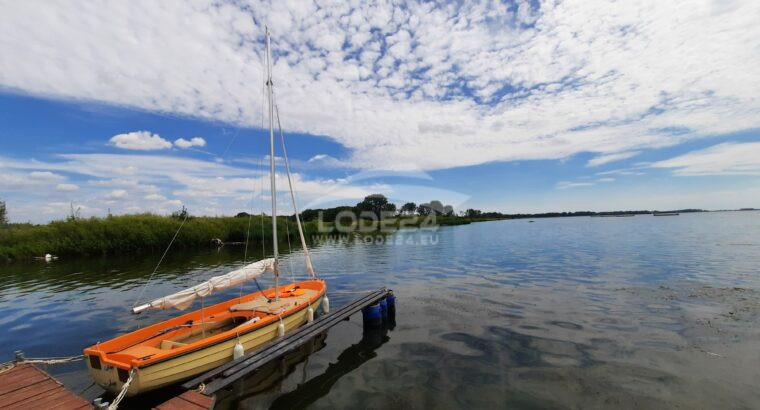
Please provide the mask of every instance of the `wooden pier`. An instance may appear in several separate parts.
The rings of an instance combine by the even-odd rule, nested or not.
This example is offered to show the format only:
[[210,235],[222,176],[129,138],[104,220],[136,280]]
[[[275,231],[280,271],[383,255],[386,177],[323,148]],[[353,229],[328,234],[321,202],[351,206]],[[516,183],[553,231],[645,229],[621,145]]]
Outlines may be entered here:
[[332,313],[324,315],[305,325],[247,354],[240,358],[212,370],[183,384],[184,389],[192,390],[204,383],[202,394],[211,395],[249,374],[254,372],[266,364],[296,349],[316,336],[332,327],[368,306],[373,305],[393,292],[386,287],[368,294],[352,302]]
[[171,399],[153,408],[156,410],[208,410],[213,408],[215,399],[211,397],[192,391],[187,391],[182,394]]
[[59,409],[63,410],[90,409],[95,408],[88,401],[69,391],[65,387],[46,372],[31,364],[20,363],[0,374],[0,408],[5,409]]

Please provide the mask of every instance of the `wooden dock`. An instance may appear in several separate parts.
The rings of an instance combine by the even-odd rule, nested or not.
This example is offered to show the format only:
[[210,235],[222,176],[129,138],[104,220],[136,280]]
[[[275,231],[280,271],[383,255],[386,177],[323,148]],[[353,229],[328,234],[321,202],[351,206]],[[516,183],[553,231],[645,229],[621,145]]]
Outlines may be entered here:
[[205,384],[202,394],[211,395],[249,374],[254,372],[266,364],[296,349],[313,338],[368,306],[374,304],[388,296],[392,291],[386,288],[372,292],[352,302],[332,313],[324,315],[316,319],[311,323],[303,326],[259,348],[252,351],[240,358],[212,370],[183,384],[186,389],[194,389],[201,384]]
[[62,410],[89,409],[95,408],[88,401],[69,391],[65,387],[46,372],[31,364],[20,363],[0,374],[0,409],[58,409]]
[[154,410],[208,410],[213,408],[214,404],[214,397],[207,396],[194,391],[187,391],[182,394],[171,399],[155,407]]

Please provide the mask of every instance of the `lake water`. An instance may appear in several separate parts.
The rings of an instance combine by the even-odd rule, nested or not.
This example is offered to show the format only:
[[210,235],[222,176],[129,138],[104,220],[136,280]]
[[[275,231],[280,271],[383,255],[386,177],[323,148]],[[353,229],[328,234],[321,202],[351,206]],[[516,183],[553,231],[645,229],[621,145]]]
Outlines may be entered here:
[[[313,257],[318,273],[327,280],[333,310],[359,296],[360,292],[387,286],[397,294],[396,326],[363,333],[360,313],[310,344],[218,395],[219,408],[347,408],[547,408],[611,407],[634,408],[760,408],[760,212],[716,212],[665,217],[591,218],[587,217],[500,221],[401,233],[378,244],[359,239],[314,247]],[[152,271],[159,255],[134,255],[6,265],[0,269],[0,360],[10,359],[17,348],[32,356],[79,355],[83,347],[136,328],[139,319],[146,323],[168,317],[172,311],[133,316],[127,312]],[[163,295],[241,265],[243,249],[226,246],[221,252],[171,253],[145,291],[143,300]],[[82,362],[47,367],[69,387],[91,399],[101,392],[91,384]],[[281,262],[286,270],[302,271],[302,254],[295,252]],[[128,407],[146,406],[171,392],[162,392],[152,397],[124,403]],[[212,297],[211,303],[239,294],[237,290]],[[253,283],[243,291],[255,291]]]

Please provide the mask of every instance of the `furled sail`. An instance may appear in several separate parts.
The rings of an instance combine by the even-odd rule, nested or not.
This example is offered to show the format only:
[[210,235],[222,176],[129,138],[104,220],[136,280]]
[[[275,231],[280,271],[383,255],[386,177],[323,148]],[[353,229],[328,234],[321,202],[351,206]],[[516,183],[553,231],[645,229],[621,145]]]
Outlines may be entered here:
[[252,263],[241,268],[223,275],[212,277],[207,281],[195,286],[133,308],[131,312],[136,314],[148,309],[160,310],[165,309],[175,308],[183,310],[190,306],[197,297],[206,297],[217,291],[237,286],[241,284],[254,279],[266,272],[274,272],[275,258],[269,258]]

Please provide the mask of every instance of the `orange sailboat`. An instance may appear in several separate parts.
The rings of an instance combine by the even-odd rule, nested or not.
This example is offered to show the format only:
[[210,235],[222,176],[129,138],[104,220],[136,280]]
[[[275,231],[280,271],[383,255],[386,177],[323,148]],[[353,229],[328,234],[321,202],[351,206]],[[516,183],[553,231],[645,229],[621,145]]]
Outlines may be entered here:
[[[135,314],[154,309],[187,309],[197,297],[204,298],[216,292],[239,286],[266,273],[273,273],[275,281],[274,288],[240,296],[224,302],[202,308],[83,349],[87,367],[95,382],[105,389],[119,394],[117,401],[124,396],[131,396],[180,382],[221,365],[312,320],[316,308],[322,305],[325,312],[329,310],[325,281],[317,278],[312,267],[294,194],[284,139],[282,145],[291,196],[302,247],[305,255],[308,280],[283,285],[279,284],[277,236],[277,218],[272,217],[273,244],[273,257],[252,263],[226,274],[213,277],[203,283],[133,308]],[[270,134],[270,168],[272,215],[276,215],[276,197],[274,153],[274,100],[271,77],[270,36],[267,28],[267,80]]]

